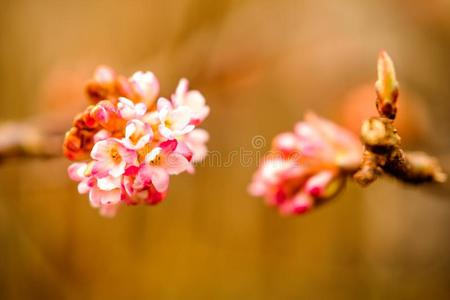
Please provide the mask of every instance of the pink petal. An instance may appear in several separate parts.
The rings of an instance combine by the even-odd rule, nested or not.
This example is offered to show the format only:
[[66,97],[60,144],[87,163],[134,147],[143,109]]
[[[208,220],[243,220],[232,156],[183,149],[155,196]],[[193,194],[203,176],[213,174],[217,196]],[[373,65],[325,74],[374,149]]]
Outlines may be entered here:
[[164,116],[172,109],[172,105],[170,101],[167,99],[162,97],[158,99],[157,104],[157,110],[160,111],[164,110]]
[[165,193],[162,193],[155,190],[151,190],[147,195],[147,199],[146,200],[147,204],[152,205],[158,204],[160,202],[165,199]]
[[100,178],[108,175],[110,170],[113,166],[114,165],[112,162],[106,161],[95,161],[93,164],[92,171],[92,175],[93,175]]
[[94,207],[99,207],[103,205],[114,204],[120,202],[121,196],[121,191],[120,189],[116,189],[109,191],[103,191],[97,188],[91,188],[89,196],[91,205]]
[[182,155],[189,161],[191,161],[193,156],[193,151],[191,151],[191,150],[185,142],[178,142],[178,143],[175,150],[173,150]]
[[200,111],[205,105],[205,99],[201,93],[198,91],[194,90],[188,92],[185,97],[185,101],[184,105],[185,105],[189,106],[192,110],[192,111],[196,113]]
[[136,164],[137,160],[137,153],[135,150],[131,149],[127,149],[123,144],[119,144],[118,151],[121,157],[123,162],[126,162],[124,163],[132,165]]
[[115,216],[117,212],[119,205],[117,204],[112,204],[108,205],[102,205],[99,209],[100,215],[104,217],[111,218]]
[[173,140],[168,140],[160,143],[159,146],[164,154],[169,154],[173,152],[176,148],[178,144],[177,140],[175,139],[171,139]]
[[114,177],[118,177],[125,173],[126,163],[123,159],[119,164],[113,164],[110,168],[108,173],[112,176]]
[[291,201],[287,201],[282,205],[280,207],[280,213],[285,214],[283,215],[298,214],[302,214],[307,212],[312,208],[313,204],[313,200],[310,196],[303,193],[298,193]]
[[278,135],[274,139],[273,143],[273,147],[278,150],[286,154],[290,154],[293,153],[298,150],[299,138],[298,140],[297,136],[292,133],[282,133]]
[[133,196],[134,192],[134,180],[129,176],[124,176],[123,178],[122,185],[122,189],[128,197],[129,196]]
[[82,194],[84,194],[90,191],[90,189],[94,187],[96,183],[96,179],[93,177],[86,179],[82,181],[79,183],[77,188],[79,193]]
[[110,149],[115,143],[113,139],[105,139],[107,140],[102,140],[96,143],[91,151],[91,157],[96,160],[106,160],[110,158],[109,155],[109,151]]
[[166,171],[171,175],[175,175],[179,174],[184,171],[189,167],[189,161],[182,155],[178,153],[173,152],[167,156],[164,167],[165,167]]
[[167,191],[169,183],[169,175],[164,169],[155,167],[153,169],[152,167],[151,181],[156,190],[161,193]]
[[151,102],[156,98],[159,93],[160,88],[158,79],[156,77],[152,72],[144,72],[140,71],[133,74],[129,79],[133,86],[136,92],[147,102]]
[[86,177],[85,174],[85,173],[87,169],[87,163],[72,163],[68,168],[68,172],[69,176],[72,180],[77,181],[77,182],[82,180]]
[[314,197],[321,197],[325,190],[328,185],[334,177],[335,176],[335,172],[329,171],[322,171],[309,178],[305,184],[304,191]]

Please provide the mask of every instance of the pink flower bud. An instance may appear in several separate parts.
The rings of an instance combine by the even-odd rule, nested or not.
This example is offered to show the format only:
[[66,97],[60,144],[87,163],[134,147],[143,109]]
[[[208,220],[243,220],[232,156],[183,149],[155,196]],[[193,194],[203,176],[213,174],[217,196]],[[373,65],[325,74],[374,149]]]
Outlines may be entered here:
[[270,155],[262,161],[259,168],[254,175],[248,190],[251,195],[264,197],[269,205],[277,206],[282,214],[299,214],[307,212],[318,204],[336,195],[340,190],[345,180],[345,176],[358,168],[363,153],[358,139],[351,133],[329,121],[308,113],[305,120],[296,124],[294,133],[283,133],[275,137],[272,146],[272,152],[279,156]]

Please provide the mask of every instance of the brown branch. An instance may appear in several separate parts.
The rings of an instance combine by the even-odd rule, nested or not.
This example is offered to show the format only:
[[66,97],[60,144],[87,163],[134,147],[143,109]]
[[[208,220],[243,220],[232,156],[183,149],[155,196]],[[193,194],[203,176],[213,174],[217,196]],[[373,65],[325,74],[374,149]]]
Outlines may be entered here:
[[389,56],[383,51],[380,55],[378,62],[378,79],[375,85],[377,97],[376,106],[380,116],[370,118],[363,123],[361,130],[361,139],[364,145],[364,151],[360,169],[353,176],[356,181],[362,185],[365,186],[376,180],[383,172],[392,176],[406,183],[416,184],[430,182],[444,182],[447,176],[442,170],[436,158],[430,156],[422,152],[406,152],[402,150],[400,143],[400,138],[394,125],[397,108],[396,104],[398,96],[398,83],[395,76],[394,66]]
[[6,122],[0,125],[0,160],[17,157],[24,158],[50,158],[62,156],[62,151],[61,147],[63,136],[41,127],[34,123],[24,121],[26,122]]

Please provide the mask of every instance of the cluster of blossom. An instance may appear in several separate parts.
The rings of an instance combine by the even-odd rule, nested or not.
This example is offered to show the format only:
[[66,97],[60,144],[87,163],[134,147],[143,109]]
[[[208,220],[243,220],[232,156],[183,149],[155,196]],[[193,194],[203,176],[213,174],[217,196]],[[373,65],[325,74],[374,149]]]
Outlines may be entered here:
[[196,128],[209,115],[209,107],[205,105],[205,100],[200,92],[188,89],[188,80],[181,79],[174,94],[168,99],[159,96],[159,82],[152,72],[137,72],[129,78],[116,74],[112,69],[102,66],[95,71],[93,80],[87,85],[86,91],[92,104],[74,119],[73,126],[66,134],[64,144],[64,154],[71,160],[77,161],[68,167],[69,177],[78,182],[78,192],[88,193],[91,205],[99,210],[103,216],[113,216],[120,205],[157,204],[166,197],[169,184],[169,176],[179,174],[185,171],[194,173],[194,163],[203,159],[207,153],[206,143],[209,137],[205,130]]
[[259,169],[257,170],[249,187],[249,193],[254,196],[263,196],[269,205],[278,207],[280,212],[287,215],[305,213],[314,207],[337,194],[345,182],[347,175],[353,173],[360,165],[362,152],[361,143],[351,132],[309,112],[305,117],[305,120],[296,124],[293,132],[280,133],[273,141],[271,152],[261,161]]

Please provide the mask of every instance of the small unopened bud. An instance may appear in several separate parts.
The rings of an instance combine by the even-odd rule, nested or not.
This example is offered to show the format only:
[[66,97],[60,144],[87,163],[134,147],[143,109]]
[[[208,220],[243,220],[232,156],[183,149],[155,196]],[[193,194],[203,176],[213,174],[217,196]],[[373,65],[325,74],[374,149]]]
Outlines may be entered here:
[[105,66],[100,66],[95,70],[93,78],[86,86],[86,91],[87,95],[91,101],[91,102],[96,103],[103,100],[110,99],[115,93],[115,88],[116,80],[117,76],[113,69],[109,67]]
[[390,119],[395,119],[397,108],[396,103],[398,96],[398,84],[395,73],[394,65],[392,60],[388,54],[384,51],[381,51],[379,55],[377,67],[378,71],[378,79],[375,84],[375,87],[377,95],[377,103],[376,101],[377,108],[381,116],[386,117]]
[[100,84],[107,85],[114,85],[115,79],[117,75],[113,69],[107,66],[101,65],[96,68],[94,72],[94,80]]

